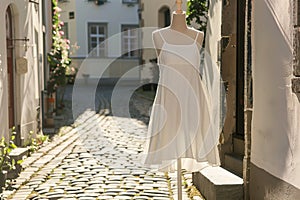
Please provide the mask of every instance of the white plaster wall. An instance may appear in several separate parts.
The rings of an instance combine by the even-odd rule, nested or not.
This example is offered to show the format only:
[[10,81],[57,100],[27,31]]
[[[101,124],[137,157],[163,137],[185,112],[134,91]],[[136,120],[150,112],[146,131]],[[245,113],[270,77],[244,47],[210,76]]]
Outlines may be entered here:
[[[7,69],[6,64],[7,66],[6,53],[6,48],[0,48],[0,114],[0,123],[1,121],[0,130],[0,134],[1,138],[3,136],[7,137],[8,129],[8,105],[7,78]],[[8,2],[4,1],[0,1],[0,24],[1,24],[3,28],[0,28],[0,35],[4,37],[0,37],[0,45],[3,47],[7,46],[6,45],[6,39],[4,36],[6,35],[5,24],[5,13],[7,6]]]
[[[93,2],[89,2],[80,0],[76,0],[76,9],[75,13],[77,30],[77,40],[80,47],[78,51],[77,56],[84,57],[88,55],[88,29],[87,24],[90,22],[108,23],[107,24],[108,37],[110,37],[121,32],[121,24],[129,24],[138,25],[138,14],[137,12],[138,8],[138,4],[132,7],[128,7],[126,4],[122,4],[122,0],[118,0],[110,1],[100,6],[96,6]],[[108,45],[108,57],[119,57],[121,54],[121,38],[120,36],[109,42]]]
[[208,54],[210,57],[211,61],[215,64],[219,66],[219,54],[218,45],[221,39],[221,35],[222,17],[222,1],[220,0],[210,0],[210,6],[208,14],[208,21],[206,31],[206,36],[205,50]]
[[265,0],[263,1],[255,1],[253,8],[253,34],[252,38],[253,42],[253,79],[254,83],[253,88],[254,103],[253,107],[251,161],[252,163],[276,177],[300,189],[300,104],[295,94],[292,93],[291,86],[292,70],[293,72],[292,61],[292,53],[293,49],[292,40],[292,20],[290,11],[292,6],[291,1],[288,3],[278,0]]
[[[61,15],[61,19],[69,24],[69,37],[71,44],[71,49],[73,60],[71,65],[77,68],[83,67],[79,74],[84,73],[90,74],[90,77],[96,77],[100,68],[104,70],[106,69],[108,64],[121,55],[121,31],[122,25],[139,25],[138,12],[138,4],[128,8],[127,4],[123,4],[121,0],[117,0],[109,1],[103,5],[98,6],[91,2],[79,0],[74,0],[58,4],[62,10]],[[107,23],[107,36],[108,41],[107,52],[107,58],[89,58],[84,64],[88,63],[88,68],[81,66],[83,60],[82,59],[88,56],[88,22]],[[133,67],[138,65],[138,60],[136,59],[126,61],[126,59],[123,64],[125,70],[129,66]],[[109,78],[115,78],[115,76],[121,69],[119,68],[116,72],[109,70],[108,73],[103,74],[102,77]],[[139,69],[135,68],[136,70],[132,71],[128,76],[134,79],[139,78]],[[69,11],[75,11],[75,19],[69,19]],[[79,49],[75,50],[74,46],[75,42]]]
[[[38,5],[39,13],[35,9],[34,4],[25,1],[13,0],[4,0],[0,2],[0,24],[3,24],[3,28],[0,29],[0,35],[6,35],[5,31],[5,15],[7,7],[10,5],[12,6],[12,13],[14,21],[14,37],[20,39],[25,37],[29,38],[28,47],[26,52],[22,41],[15,42],[15,58],[24,57],[28,59],[28,72],[25,74],[19,74],[15,73],[15,123],[21,127],[21,134],[25,141],[28,137],[29,130],[36,132],[36,119],[38,102],[40,94],[40,91],[44,86],[39,84],[43,82],[43,77],[38,75],[43,75],[43,61],[39,59],[39,54],[43,53],[42,31],[41,20],[41,4]],[[1,48],[0,51],[2,63],[0,67],[0,81],[2,84],[2,90],[0,86],[0,100],[0,108],[1,114],[0,118],[1,124],[0,130],[2,135],[8,134],[8,107],[7,75],[6,52],[6,48]],[[2,47],[6,47],[6,40],[4,36],[0,40],[0,44]],[[38,34],[39,48],[35,42],[35,30]]]
[[[68,23],[68,33],[69,39],[71,43],[71,57],[75,57],[77,56],[76,51],[77,53],[75,45],[78,43],[77,34],[77,30],[76,25],[78,17],[77,18],[76,5],[76,1],[74,0],[70,0],[72,1],[61,2],[60,1],[58,6],[62,9],[61,13],[61,20]],[[74,19],[70,19],[69,16],[70,11],[75,13],[75,17]]]

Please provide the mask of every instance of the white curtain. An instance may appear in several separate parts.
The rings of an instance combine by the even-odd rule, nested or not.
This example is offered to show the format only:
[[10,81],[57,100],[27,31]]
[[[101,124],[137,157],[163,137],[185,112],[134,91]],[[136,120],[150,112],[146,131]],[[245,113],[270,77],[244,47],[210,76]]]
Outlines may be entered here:
[[206,41],[205,45],[205,49],[210,56],[211,57],[211,61],[215,64],[217,64],[218,60],[218,43],[221,39],[221,34],[222,14],[222,1],[220,0],[210,0],[209,3],[208,20],[206,32],[206,37],[205,41]]
[[292,30],[292,0],[259,0],[253,2],[253,32],[252,36],[253,48],[253,98],[252,142],[251,159],[252,163],[273,175],[293,185],[300,189],[300,105],[295,94],[291,92],[292,64],[292,52],[293,48],[292,43]]
[[[223,126],[223,117],[226,112],[225,106],[225,102],[220,99],[224,96],[224,87],[221,87],[221,82],[220,69],[218,64],[219,62],[219,54],[218,56],[219,48],[219,42],[221,39],[221,33],[222,11],[222,0],[210,0],[208,15],[208,21],[207,25],[205,42],[205,46],[203,54],[204,62],[200,67],[200,71],[202,75],[202,79],[207,89],[209,101],[211,104],[210,117],[213,122],[209,128],[209,138],[206,142],[205,146],[208,146],[204,149],[209,149],[213,148],[210,154],[217,160],[216,165],[220,165],[219,154],[218,150],[217,145],[219,141],[219,136]],[[203,152],[199,152],[200,155]]]

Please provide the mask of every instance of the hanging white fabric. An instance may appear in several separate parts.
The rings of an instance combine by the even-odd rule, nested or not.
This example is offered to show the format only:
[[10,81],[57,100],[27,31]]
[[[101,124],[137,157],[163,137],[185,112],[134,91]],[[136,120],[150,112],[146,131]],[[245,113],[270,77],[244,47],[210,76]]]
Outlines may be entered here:
[[[193,49],[195,45],[188,41],[190,53],[182,50],[183,46],[165,45],[162,52],[166,54],[159,54],[160,72],[160,76],[165,78],[160,80],[161,85],[166,83],[167,88],[171,89],[183,105],[189,105],[189,107],[183,109],[183,113],[187,112],[191,107],[194,110],[190,112],[195,114],[181,119],[191,121],[183,124],[198,124],[193,122],[198,120],[204,124],[205,131],[201,131],[194,135],[193,128],[188,126],[190,130],[186,130],[181,133],[187,133],[186,137],[190,138],[197,137],[197,140],[189,140],[183,139],[177,148],[170,148],[174,146],[157,137],[163,137],[155,133],[160,133],[161,127],[157,121],[164,122],[165,117],[158,114],[163,112],[159,111],[161,106],[151,110],[151,116],[156,113],[149,124],[149,136],[151,136],[146,146],[146,158],[144,164],[151,165],[159,164],[160,170],[173,170],[176,166],[176,155],[183,155],[182,166],[190,171],[199,170],[207,166],[207,162],[214,165],[219,165],[220,163],[218,148],[217,147],[222,126],[222,120],[220,120],[221,110],[225,113],[224,106],[221,106],[221,96],[220,87],[224,91],[221,86],[220,73],[218,62],[218,43],[221,38],[221,9],[222,1],[218,0],[213,0],[210,4],[208,20],[206,43],[206,47],[202,54],[204,57],[201,65],[197,64],[199,55],[194,55],[197,51]],[[203,98],[199,98],[197,103],[185,104],[187,100],[191,101],[191,96],[180,96],[180,92],[176,94],[177,89],[185,85],[180,82],[180,77],[175,72],[180,69],[175,70],[165,65],[162,59],[166,57],[165,62],[171,56],[165,53],[169,53],[173,56],[171,60],[181,62],[180,56],[198,70],[200,69],[202,80],[199,84],[193,84],[192,88],[205,87],[199,92],[207,95],[207,100],[208,104],[206,108],[199,106],[202,108],[201,112],[205,112],[200,115],[205,118],[197,119],[197,109],[195,105],[200,104],[204,105]],[[187,41],[195,38],[190,38],[174,31],[172,34],[184,37]],[[189,141],[193,141],[192,144],[198,146],[190,150],[190,145],[185,146]],[[163,102],[164,95],[158,95],[156,99],[159,102]],[[167,133],[171,134],[178,133],[169,127]],[[196,71],[190,74],[190,78],[188,82],[192,81]],[[178,116],[181,113],[173,113],[170,117]],[[165,109],[172,113],[176,107],[172,109]],[[187,67],[182,74],[183,75],[187,73]],[[206,120],[210,122],[208,126],[204,121]],[[161,150],[161,146],[169,148]],[[166,75],[172,72],[172,77]],[[176,84],[170,85],[176,79]],[[190,88],[186,88],[179,91],[185,91]],[[172,103],[168,101],[167,107]],[[197,155],[193,154],[195,149]],[[200,141],[199,136],[203,136]],[[182,148],[185,152],[180,152]],[[176,124],[174,120],[174,129]],[[169,140],[173,142],[178,140]],[[198,89],[195,94],[199,93]],[[169,126],[165,125],[164,129]],[[159,32],[163,38],[163,34]],[[165,153],[169,150],[171,152]],[[196,59],[196,62],[192,62]],[[159,150],[159,154],[156,152]],[[199,163],[193,162],[198,161]]]

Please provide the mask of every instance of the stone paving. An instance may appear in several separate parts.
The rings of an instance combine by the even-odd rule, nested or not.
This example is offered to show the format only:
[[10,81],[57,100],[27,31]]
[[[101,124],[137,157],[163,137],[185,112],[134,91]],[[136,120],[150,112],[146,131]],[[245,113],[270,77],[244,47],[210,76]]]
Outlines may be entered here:
[[[72,127],[65,128],[63,136],[58,138],[29,157],[22,164],[25,169],[16,180],[12,186],[13,190],[6,190],[4,193],[4,199],[78,199],[82,200],[95,199],[149,199],[158,200],[177,199],[176,194],[177,187],[176,180],[176,173],[165,173],[159,172],[155,169],[146,168],[141,164],[140,156],[143,151],[145,142],[144,138],[147,130],[147,125],[139,119],[122,118],[117,116],[111,116],[108,109],[108,100],[102,97],[101,102],[104,105],[98,114],[90,110],[86,111],[76,119]],[[190,173],[183,172],[183,199],[203,199],[199,196],[189,198],[190,189],[192,182]],[[152,102],[147,101],[143,101],[140,97],[135,106],[141,116],[147,118],[148,108]]]

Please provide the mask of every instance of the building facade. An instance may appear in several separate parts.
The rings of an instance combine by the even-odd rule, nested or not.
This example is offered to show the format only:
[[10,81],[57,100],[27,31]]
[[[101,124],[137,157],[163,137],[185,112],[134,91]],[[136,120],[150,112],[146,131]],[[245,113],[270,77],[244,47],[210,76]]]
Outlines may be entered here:
[[0,14],[0,36],[1,34],[0,44],[3,48],[0,49],[0,117],[1,124],[0,131],[0,136],[8,137],[9,129],[16,127],[17,132],[16,143],[23,145],[29,141],[29,132],[39,133],[41,129],[41,92],[44,88],[43,51],[43,40],[42,17],[42,4],[36,1],[3,0],[0,3],[1,16]]
[[299,31],[299,16],[295,13],[300,13],[298,0],[286,2],[265,0],[253,2],[252,35],[253,73],[253,109],[251,139],[250,190],[251,199],[300,199],[300,193],[300,103],[297,97],[297,93],[295,80],[299,77],[299,58],[297,55],[299,40],[297,32]]
[[[157,29],[166,27],[170,25],[172,14],[176,9],[176,0],[141,0],[140,3],[141,14],[140,17],[140,26],[143,27],[142,42],[143,47],[142,54],[141,62],[143,66],[141,74],[142,80],[146,82],[152,82],[156,83],[158,80],[158,74],[156,65],[155,61],[157,56],[153,45],[152,38],[152,32]],[[182,8],[185,12],[187,8],[187,0],[182,0]]]
[[139,34],[136,30],[139,26],[138,10],[139,5],[137,0],[126,0],[108,1],[104,0],[92,1],[83,1],[79,0],[69,1],[60,0],[59,5],[63,11],[61,14],[61,18],[64,24],[65,37],[69,38],[71,42],[71,55],[73,67],[79,69],[78,78],[87,77],[91,79],[96,78],[100,78],[110,81],[114,81],[120,78],[127,72],[126,79],[140,80],[139,62],[140,58],[139,49],[140,45]]
[[[243,190],[235,190],[231,196],[220,196],[216,199],[243,199],[268,199],[272,200],[287,199],[300,199],[300,185],[299,178],[300,174],[299,161],[300,134],[299,67],[299,22],[300,4],[298,0],[286,2],[278,0],[266,0],[258,1],[246,0],[242,1],[232,0],[225,1],[210,0],[209,21],[206,38],[207,50],[211,55],[213,61],[220,64],[220,70],[226,91],[227,114],[220,139],[220,151],[221,167],[242,178],[243,178]],[[219,188],[212,193],[213,181],[206,185],[197,183],[205,173],[200,173],[199,178],[195,175],[194,183],[199,186],[200,190],[213,196],[220,194],[223,186],[215,186]],[[229,182],[228,186],[223,188],[227,195],[230,188],[234,183]],[[203,179],[211,180],[212,175]],[[235,195],[237,191],[241,195]]]
[[274,0],[254,1],[248,0],[242,1],[231,0],[222,2],[221,57],[221,71],[223,80],[227,89],[227,114],[223,131],[223,139],[220,150],[222,166],[237,175],[244,179],[244,199],[300,199],[300,187],[298,179],[300,171],[299,164],[299,135],[300,131],[299,122],[300,113],[298,76],[299,60],[299,46],[298,25],[299,1],[282,2]]

